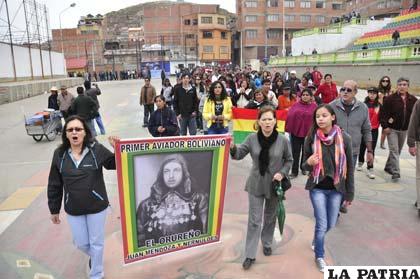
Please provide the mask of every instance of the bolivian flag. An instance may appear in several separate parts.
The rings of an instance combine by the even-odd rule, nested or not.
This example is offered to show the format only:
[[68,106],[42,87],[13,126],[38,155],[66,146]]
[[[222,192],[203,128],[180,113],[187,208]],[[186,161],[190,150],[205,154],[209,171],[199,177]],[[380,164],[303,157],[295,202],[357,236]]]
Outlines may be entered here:
[[[233,118],[233,129],[234,143],[238,144],[242,143],[249,134],[256,132],[254,123],[256,123],[258,115],[258,110],[254,109],[232,108]],[[287,116],[287,110],[277,110],[276,112],[277,124],[277,128],[278,132],[284,133],[285,129],[285,124]]]

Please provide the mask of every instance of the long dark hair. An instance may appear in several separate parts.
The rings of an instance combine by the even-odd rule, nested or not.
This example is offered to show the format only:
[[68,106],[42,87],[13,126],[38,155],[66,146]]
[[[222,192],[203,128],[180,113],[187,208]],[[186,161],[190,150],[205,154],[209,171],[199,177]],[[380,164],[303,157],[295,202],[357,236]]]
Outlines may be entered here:
[[312,125],[308,133],[308,135],[311,139],[313,137],[319,127],[316,121],[316,115],[317,111],[321,109],[321,108],[325,108],[330,114],[335,116],[335,118],[332,122],[332,124],[333,126],[337,124],[337,117],[334,110],[333,109],[329,104],[322,104],[317,107],[313,113],[313,120]]
[[222,88],[221,97],[222,100],[226,99],[228,95],[227,94],[226,90],[222,82],[218,81],[216,81],[212,83],[209,89],[209,95],[208,99],[209,99],[214,102],[216,101],[215,93],[214,92],[215,87],[218,83]]
[[82,124],[86,134],[83,140],[82,149],[82,150],[93,142],[94,139],[93,139],[91,131],[87,124],[86,120],[83,118],[77,115],[72,115],[74,116],[69,116],[65,121],[65,123],[62,132],[61,139],[62,137],[62,142],[59,147],[60,153],[61,154],[68,150],[71,146],[69,139],[67,137],[66,133],[67,127],[70,122],[75,120],[79,120]]
[[[373,102],[373,107],[375,107],[380,106],[379,99],[379,93],[375,91],[370,91],[373,92],[376,94],[376,97]],[[364,101],[368,106],[368,108],[371,103],[371,100],[370,100],[369,96],[367,96]],[[368,92],[369,94],[369,91]]]
[[[390,94],[391,92],[391,80],[389,76],[383,76],[379,81],[378,89],[379,91],[380,92],[386,95],[386,94]],[[388,85],[384,87],[383,85],[382,87],[382,80],[385,80],[383,79],[387,79],[389,80]]]

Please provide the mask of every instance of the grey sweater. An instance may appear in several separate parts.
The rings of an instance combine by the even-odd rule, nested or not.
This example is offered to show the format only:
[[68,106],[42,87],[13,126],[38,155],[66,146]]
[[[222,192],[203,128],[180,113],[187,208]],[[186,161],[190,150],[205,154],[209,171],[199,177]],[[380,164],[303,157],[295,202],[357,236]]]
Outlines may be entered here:
[[[340,182],[334,187],[344,195],[344,199],[351,202],[354,198],[354,169],[353,164],[351,138],[347,133],[343,132],[344,147],[346,155],[347,170],[347,174],[346,178],[341,178]],[[305,189],[310,190],[316,187],[316,183],[314,182],[314,178],[312,174],[313,167],[307,163],[308,158],[313,154],[313,150],[312,146],[313,142],[313,136],[307,136],[304,143],[304,147],[303,168],[311,173],[306,183]],[[331,162],[335,162],[335,145],[333,144],[329,145],[329,146],[322,144],[322,155],[325,159],[327,156],[331,156]],[[335,166],[325,165],[325,174],[333,174],[335,171]],[[326,177],[320,174],[319,181],[321,181]]]
[[363,139],[365,143],[372,142],[371,127],[368,110],[367,106],[363,103],[357,100],[356,101],[348,116],[341,99],[337,99],[329,103],[335,112],[337,121],[337,123],[347,134],[351,136],[352,148],[353,155],[359,155],[360,145]]
[[409,147],[415,147],[415,143],[416,141],[420,141],[420,101],[417,101],[414,106],[412,111],[407,134],[407,143]]
[[280,134],[270,148],[269,152],[270,162],[267,171],[264,176],[261,176],[259,170],[259,156],[261,149],[256,132],[248,136],[243,143],[236,146],[236,151],[234,150],[232,157],[236,160],[242,160],[249,152],[252,159],[252,167],[251,172],[247,179],[245,190],[251,194],[258,196],[263,196],[268,199],[270,199],[274,193],[272,186],[273,175],[278,172],[284,176],[288,175],[290,169],[292,165],[293,160],[290,146],[288,141],[284,135]]

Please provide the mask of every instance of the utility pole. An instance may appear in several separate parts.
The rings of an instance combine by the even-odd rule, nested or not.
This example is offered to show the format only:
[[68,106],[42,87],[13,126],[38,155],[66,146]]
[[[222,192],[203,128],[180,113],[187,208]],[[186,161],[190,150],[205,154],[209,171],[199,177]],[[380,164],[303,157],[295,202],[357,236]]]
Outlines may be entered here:
[[286,30],[285,25],[285,1],[283,0],[282,3],[282,30],[283,28],[282,37],[282,56],[285,57],[286,55],[285,38],[285,34]]
[[42,73],[42,77],[44,80],[44,73],[43,62],[42,53],[41,42],[40,29],[40,25],[38,17],[38,12],[37,3],[35,0],[34,3],[35,9],[34,7],[36,17],[36,21],[38,36],[39,49],[40,55],[41,69]]
[[136,46],[135,44],[136,50],[136,63],[137,75],[139,75],[139,61],[138,50],[138,46],[139,40],[137,37],[136,42]]
[[188,67],[187,60],[187,53],[186,49],[187,51],[186,38],[186,34],[184,34],[184,49],[185,63],[185,67]]
[[47,37],[48,45],[49,58],[50,66],[50,70],[51,78],[55,77],[53,75],[52,59],[51,54],[51,42],[49,36],[49,32],[48,17],[46,5],[44,5],[44,13],[46,24]]
[[91,52],[92,50],[92,67],[94,72],[96,72],[95,61],[95,55],[94,50],[96,50],[96,42],[97,41],[93,40],[92,48]]
[[161,52],[160,50],[161,54],[160,52],[161,56],[161,69],[164,70],[164,53],[163,49],[164,37],[165,36],[161,35],[160,38]]
[[29,26],[27,13],[26,2],[28,0],[23,0],[23,5],[25,17],[25,21],[27,37],[28,50],[29,54],[30,67],[31,73],[31,77],[32,81],[34,79],[33,70],[32,58],[31,49],[31,44],[29,32]]
[[15,57],[14,54],[13,43],[11,30],[11,26],[9,14],[8,5],[7,0],[5,0],[6,9],[7,17],[8,24],[9,34],[10,43],[13,66],[14,78],[14,80],[15,82],[17,78],[16,73]]

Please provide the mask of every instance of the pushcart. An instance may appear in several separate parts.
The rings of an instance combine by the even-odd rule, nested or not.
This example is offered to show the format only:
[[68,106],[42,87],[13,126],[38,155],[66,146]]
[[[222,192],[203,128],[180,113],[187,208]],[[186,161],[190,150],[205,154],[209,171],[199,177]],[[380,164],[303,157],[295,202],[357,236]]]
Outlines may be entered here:
[[49,141],[54,141],[57,135],[57,130],[61,125],[61,115],[60,111],[50,111],[47,113],[37,115],[27,116],[25,114],[25,126],[27,134],[33,138],[37,142],[41,141],[45,137]]

